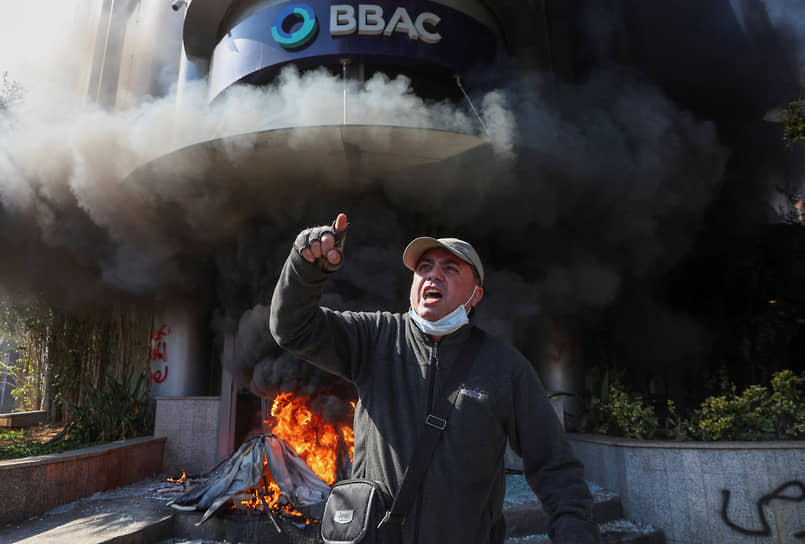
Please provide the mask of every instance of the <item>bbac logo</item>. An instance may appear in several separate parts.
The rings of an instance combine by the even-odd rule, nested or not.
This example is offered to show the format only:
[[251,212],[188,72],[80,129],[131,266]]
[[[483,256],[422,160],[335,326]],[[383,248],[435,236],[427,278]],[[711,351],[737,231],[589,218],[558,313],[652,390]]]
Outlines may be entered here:
[[[284,48],[289,49],[296,49],[305,45],[314,38],[318,29],[318,23],[314,12],[309,6],[299,3],[295,3],[287,6],[280,11],[275,18],[272,25],[271,30],[272,35],[275,41]],[[301,21],[301,26],[292,32],[285,31],[286,25],[292,26]]]
[[404,7],[397,7],[387,21],[384,17],[384,10],[380,5],[372,4],[359,4],[357,15],[354,6],[346,4],[333,5],[330,8],[330,35],[335,36],[342,36],[352,34],[356,32],[360,35],[381,35],[389,37],[396,32],[406,34],[409,39],[422,41],[429,44],[435,44],[441,41],[442,37],[435,29],[441,20],[437,14],[430,12],[422,12],[413,19]]

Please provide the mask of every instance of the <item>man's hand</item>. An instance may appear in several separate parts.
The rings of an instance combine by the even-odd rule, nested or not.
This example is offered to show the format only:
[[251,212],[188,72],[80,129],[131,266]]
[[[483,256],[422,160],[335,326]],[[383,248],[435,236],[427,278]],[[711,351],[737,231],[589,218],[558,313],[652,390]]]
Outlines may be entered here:
[[347,217],[344,213],[339,213],[332,226],[313,227],[302,231],[297,237],[294,246],[304,259],[311,263],[318,263],[324,270],[334,271],[340,268],[343,263],[343,248],[346,228],[348,224]]

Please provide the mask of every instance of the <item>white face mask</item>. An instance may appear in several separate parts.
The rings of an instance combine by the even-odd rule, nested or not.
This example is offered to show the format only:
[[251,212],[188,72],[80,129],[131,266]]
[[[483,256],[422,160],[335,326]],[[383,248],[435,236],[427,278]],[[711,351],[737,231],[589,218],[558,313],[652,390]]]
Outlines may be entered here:
[[469,323],[469,319],[465,307],[473,298],[478,286],[476,285],[472,293],[465,303],[460,305],[450,313],[435,321],[429,321],[423,318],[416,313],[413,308],[409,309],[409,315],[420,330],[425,333],[434,336],[444,336],[453,332],[465,325]]

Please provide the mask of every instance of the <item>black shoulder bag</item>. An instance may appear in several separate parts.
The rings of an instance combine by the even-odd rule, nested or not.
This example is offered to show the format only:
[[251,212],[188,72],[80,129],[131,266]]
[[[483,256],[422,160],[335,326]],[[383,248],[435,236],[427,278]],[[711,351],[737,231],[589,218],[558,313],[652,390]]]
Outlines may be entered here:
[[[402,523],[415,498],[416,494],[429,465],[441,434],[448,424],[448,416],[454,400],[445,394],[438,398],[431,413],[427,415],[411,460],[403,476],[400,486],[389,508],[384,498],[384,493],[379,483],[363,479],[344,480],[334,485],[327,501],[321,523],[321,535],[325,544],[395,544],[399,542]],[[449,372],[442,391],[452,391],[454,385],[467,374],[481,346],[484,336],[483,331],[473,327],[468,340]]]

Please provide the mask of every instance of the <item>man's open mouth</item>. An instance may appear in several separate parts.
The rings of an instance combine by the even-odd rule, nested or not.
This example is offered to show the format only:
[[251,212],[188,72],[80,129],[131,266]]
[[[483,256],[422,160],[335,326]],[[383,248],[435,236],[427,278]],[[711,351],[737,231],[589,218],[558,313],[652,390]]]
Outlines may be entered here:
[[442,299],[443,295],[438,289],[432,288],[427,288],[423,291],[423,295],[422,297],[425,302],[434,302]]

